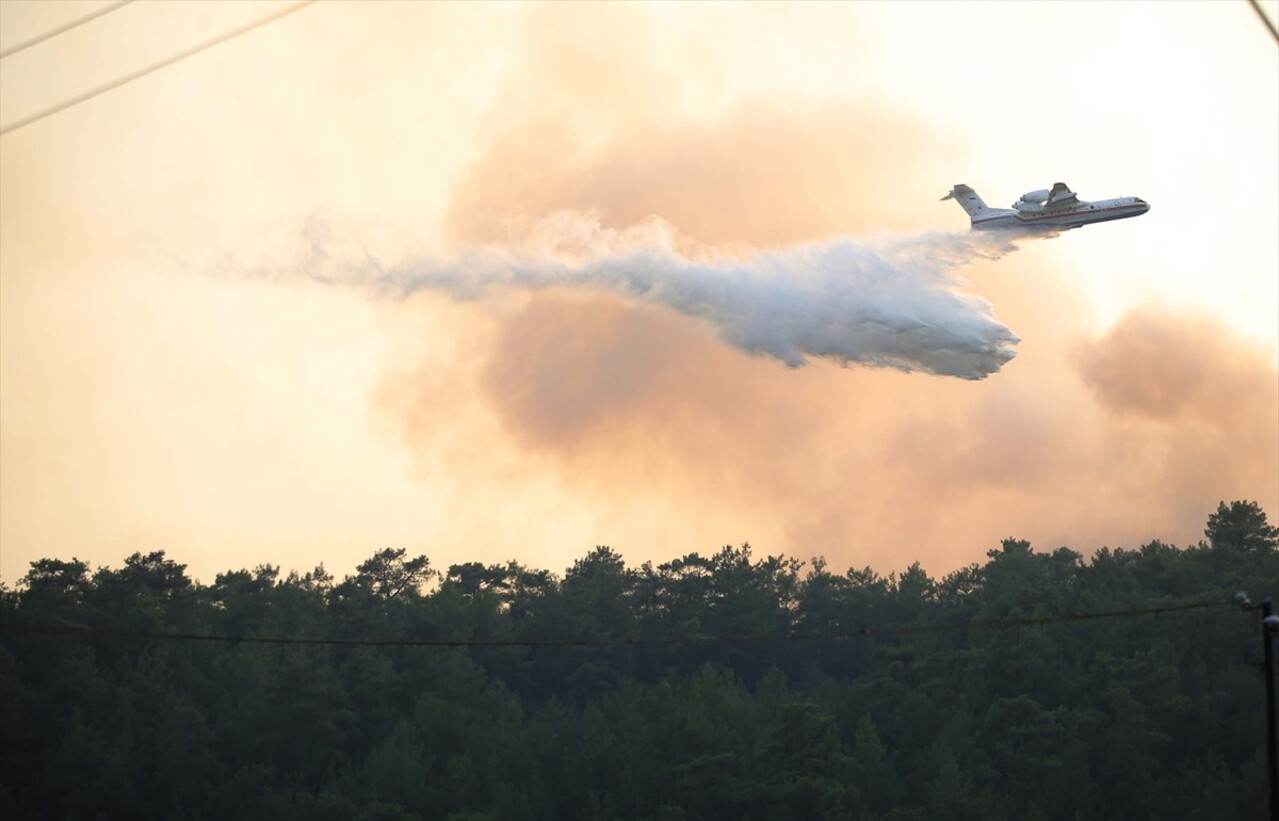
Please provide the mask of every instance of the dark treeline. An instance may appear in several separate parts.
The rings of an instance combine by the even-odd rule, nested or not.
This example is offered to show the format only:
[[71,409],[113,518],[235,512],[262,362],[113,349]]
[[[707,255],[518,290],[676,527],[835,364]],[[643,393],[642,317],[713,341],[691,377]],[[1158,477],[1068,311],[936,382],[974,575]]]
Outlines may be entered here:
[[[1265,806],[1264,704],[1256,613],[1224,606],[1147,617],[810,641],[475,648],[231,644],[0,630],[0,817],[187,819],[770,819],[1261,819]],[[322,569],[283,577],[271,566],[223,573],[210,586],[197,583],[162,552],[129,556],[119,570],[51,559],[37,561],[15,590],[0,588],[0,624],[244,636],[538,640],[734,636],[965,624],[1231,599],[1240,589],[1257,599],[1279,589],[1278,533],[1256,504],[1235,502],[1209,516],[1205,541],[1184,550],[1157,542],[1132,550],[1034,552],[1025,541],[1007,540],[985,561],[934,580],[917,565],[884,578],[868,568],[833,574],[822,562],[756,556],[747,546],[631,569],[606,546],[591,551],[561,577],[518,565],[457,564],[442,574],[403,550],[383,550],[339,582]]]

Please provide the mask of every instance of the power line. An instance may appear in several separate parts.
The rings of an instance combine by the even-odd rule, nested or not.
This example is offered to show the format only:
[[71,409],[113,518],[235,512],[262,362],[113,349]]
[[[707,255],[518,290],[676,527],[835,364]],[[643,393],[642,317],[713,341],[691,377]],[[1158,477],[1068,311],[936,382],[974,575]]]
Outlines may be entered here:
[[1022,627],[1121,618],[1132,618],[1216,607],[1237,607],[1237,602],[1217,599],[1173,605],[1136,609],[992,621],[893,627],[862,627],[855,630],[722,636],[682,636],[557,639],[386,639],[319,637],[247,636],[163,632],[70,626],[0,623],[0,629],[35,634],[187,642],[280,645],[313,645],[330,646],[492,648],[509,647],[584,647],[736,644],[788,641],[811,641],[1007,629]]
[[1262,8],[1258,0],[1248,0],[1254,10],[1263,22],[1274,38],[1279,45],[1279,28],[1277,28],[1275,22],[1271,21]]
[[13,131],[74,106],[213,47],[221,44],[288,15],[316,2],[316,0],[299,0],[301,1],[287,8],[187,49],[177,54],[51,107],[0,127],[0,136]]
[[0,51],[0,60],[36,45],[105,15],[133,2],[133,0],[120,0],[90,14],[65,24],[27,41]]

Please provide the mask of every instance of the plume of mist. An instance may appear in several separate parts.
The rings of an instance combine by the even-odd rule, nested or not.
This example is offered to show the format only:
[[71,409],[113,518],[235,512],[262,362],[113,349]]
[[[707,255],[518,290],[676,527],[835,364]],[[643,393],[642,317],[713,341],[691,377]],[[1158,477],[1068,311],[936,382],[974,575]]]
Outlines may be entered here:
[[[838,362],[975,379],[989,376],[1014,357],[1018,336],[994,317],[989,301],[960,291],[956,270],[974,260],[997,258],[1017,248],[1009,238],[977,233],[936,233],[865,240],[841,238],[769,250],[741,250],[733,255],[681,240],[670,225],[656,218],[622,230],[603,227],[593,216],[564,212],[547,219],[521,248],[472,247],[453,260],[420,258],[389,266],[375,263],[359,266],[354,279],[376,291],[402,297],[423,291],[443,292],[458,300],[473,299],[495,289],[594,288],[662,305],[711,323],[723,340],[747,352],[771,356],[794,368],[805,365],[809,357],[826,357]],[[351,275],[326,276],[313,269],[313,276],[351,280]]]

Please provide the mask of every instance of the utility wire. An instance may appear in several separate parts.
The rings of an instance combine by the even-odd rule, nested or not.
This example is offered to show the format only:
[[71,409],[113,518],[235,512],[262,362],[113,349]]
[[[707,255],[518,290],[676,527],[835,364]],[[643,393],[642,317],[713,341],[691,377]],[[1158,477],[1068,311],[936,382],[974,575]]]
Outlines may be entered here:
[[1217,599],[1167,606],[993,621],[877,628],[865,627],[854,630],[724,636],[679,636],[612,638],[550,639],[391,639],[312,637],[248,636],[162,632],[100,628],[12,623],[0,623],[0,629],[36,634],[186,642],[286,645],[360,646],[383,647],[596,647],[621,646],[742,644],[782,641],[808,641],[1004,629],[1095,620],[1152,616],[1168,613],[1227,606],[1236,607],[1236,602]]
[[1279,44],[1279,29],[1276,25],[1266,14],[1262,8],[1258,0],[1248,0],[1254,10],[1271,33],[1277,44]]
[[74,106],[213,47],[221,44],[288,15],[316,2],[316,0],[303,0],[282,10],[204,42],[144,68],[41,111],[0,127],[0,136],[40,120]]
[[32,39],[0,51],[0,60],[64,33],[107,14],[133,2],[133,0],[119,0],[92,13],[58,27]]

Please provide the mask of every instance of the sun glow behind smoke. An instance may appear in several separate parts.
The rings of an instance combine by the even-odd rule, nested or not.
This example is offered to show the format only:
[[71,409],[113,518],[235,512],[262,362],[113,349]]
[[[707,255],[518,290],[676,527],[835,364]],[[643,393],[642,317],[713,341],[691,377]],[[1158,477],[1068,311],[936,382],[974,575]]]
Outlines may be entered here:
[[623,230],[603,228],[593,216],[561,212],[537,228],[529,245],[519,248],[483,247],[467,249],[455,260],[416,259],[390,266],[371,264],[345,266],[348,274],[312,274],[366,285],[378,292],[404,296],[427,290],[447,293],[456,299],[472,299],[500,288],[541,289],[563,287],[603,290],[657,304],[709,322],[724,341],[747,352],[775,357],[793,368],[805,365],[810,357],[825,357],[838,362],[973,379],[984,379],[1013,358],[1018,337],[994,316],[989,301],[960,291],[956,270],[977,259],[996,258],[1016,248],[1007,238],[982,234],[936,233],[865,241],[847,237],[768,250],[746,250],[732,255],[682,242],[672,226],[656,218]]

